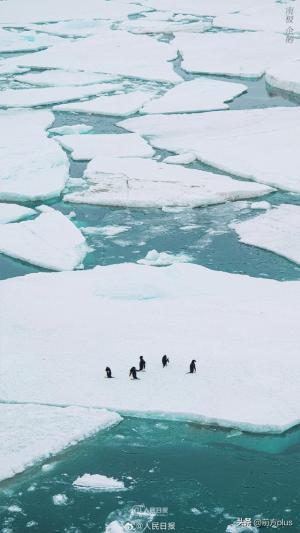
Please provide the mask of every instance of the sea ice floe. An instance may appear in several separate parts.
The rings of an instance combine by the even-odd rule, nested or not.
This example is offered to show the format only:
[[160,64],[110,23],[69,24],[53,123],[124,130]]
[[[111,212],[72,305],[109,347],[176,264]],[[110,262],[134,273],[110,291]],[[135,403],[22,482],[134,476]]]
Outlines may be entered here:
[[87,473],[77,478],[73,483],[73,486],[79,489],[90,490],[103,491],[107,492],[127,490],[126,489],[123,481],[120,481],[113,478],[98,474],[89,474]]
[[68,104],[54,106],[56,111],[63,111],[87,113],[91,114],[104,115],[127,116],[135,113],[142,108],[143,104],[155,96],[155,92],[137,91],[132,91],[132,92],[107,96],[103,96],[84,102],[75,102]]
[[271,204],[269,202],[265,201],[257,201],[259,202],[255,202],[251,203],[250,208],[253,209],[266,210],[271,208]]
[[1,157],[0,178],[0,200],[11,201],[22,201],[46,199],[57,196],[61,193],[69,174],[69,164],[67,156],[61,148],[55,141],[48,138],[45,130],[54,122],[54,116],[51,112],[45,111],[17,110],[0,111],[1,128],[0,133],[0,153]]
[[[105,28],[109,28],[113,21],[108,19],[109,20],[101,19],[81,19],[79,20],[72,20],[62,21],[54,23],[39,25],[41,24],[30,24],[27,26],[29,30],[30,29],[42,31],[43,33],[65,37],[85,37],[89,36],[94,35],[100,32]],[[121,19],[123,18],[121,12]],[[120,18],[116,17],[118,19]]]
[[89,86],[84,86],[76,87],[72,86],[56,87],[49,87],[22,89],[7,89],[0,92],[0,107],[12,108],[21,107],[32,107],[55,104],[55,103],[79,99],[90,96],[96,95],[102,92],[113,90],[119,87],[108,84],[96,84]]
[[64,200],[69,202],[132,207],[147,207],[186,206],[193,207],[221,203],[228,201],[264,195],[272,190],[268,187],[245,181],[235,180],[227,176],[212,173],[196,169],[191,169],[177,165],[170,165],[149,159],[139,158],[98,157],[89,162],[84,174],[87,179],[86,185],[80,189],[69,193],[64,196]]
[[166,157],[163,161],[164,163],[173,164],[188,164],[196,160],[196,155],[190,152],[185,152],[187,153],[182,153],[174,156],[170,156]]
[[[287,11],[287,7],[293,7],[293,4],[287,5],[287,2],[268,2],[261,2],[261,5],[250,6],[242,7],[241,11],[231,12],[217,16],[213,22],[214,26],[244,31],[247,30],[286,33],[289,24],[286,20],[288,15]],[[300,32],[300,17],[299,12],[294,6],[293,11],[293,22],[292,26],[295,33]]]
[[57,135],[61,135],[80,134],[85,134],[90,132],[93,130],[93,126],[91,126],[84,124],[77,124],[73,125],[69,125],[52,128],[48,130],[48,132]]
[[40,2],[40,0],[27,0],[25,4],[20,4],[19,0],[10,0],[0,3],[0,18],[2,26],[17,26],[24,27],[25,24],[32,23],[54,22],[68,20],[93,19],[120,19],[125,18],[130,14],[140,13],[144,8],[140,6],[120,1],[90,0],[85,0],[84,3],[78,2],[75,5],[73,0],[51,0],[51,2]]
[[[283,431],[300,422],[299,347],[300,281],[280,282],[211,270],[191,263],[179,263],[163,268],[123,263],[84,271],[30,274],[0,282],[1,360],[0,396],[3,401],[35,402],[106,407],[143,416],[161,415],[166,419],[184,419],[255,431]],[[135,384],[128,377],[129,370],[142,352],[147,362],[147,370]],[[166,372],[161,372],[162,353],[169,353],[171,362]],[[17,447],[7,440],[7,429],[1,424],[5,437],[1,440],[11,453]],[[192,358],[197,359],[197,374],[187,374]],[[106,380],[104,370],[108,364],[116,379]],[[75,416],[80,423],[86,421],[86,415],[81,412]],[[30,425],[30,437],[35,429],[41,424]],[[17,418],[14,414],[12,423],[15,433]],[[49,420],[44,435],[49,440]],[[24,440],[24,430],[20,427],[20,438]],[[15,372],[21,365],[23,372]]]
[[52,496],[53,503],[54,505],[59,506],[63,506],[68,504],[68,497],[64,494],[56,494]]
[[37,33],[33,31],[11,31],[5,30],[0,28],[0,53],[24,52],[29,51],[40,50],[48,47],[54,44],[57,44],[62,40],[58,37],[50,36]]
[[4,203],[0,203],[0,224],[4,224],[17,221],[34,215],[37,212],[33,209],[29,208],[16,204],[8,203],[9,204]]
[[[19,66],[46,68],[58,68],[68,70],[80,70],[84,71],[106,73],[123,76],[176,83],[183,79],[175,72],[171,60],[177,58],[177,48],[170,44],[162,42],[145,35],[134,35],[125,31],[111,30],[104,30],[98,35],[54,46],[40,52],[30,53],[16,58]],[[130,54],[121,54],[119,50],[130,50]],[[112,1],[104,3],[111,5]]]
[[60,452],[65,448],[101,430],[108,428],[122,420],[117,413],[104,410],[69,407],[65,408],[40,405],[0,404],[0,432],[1,436],[0,443],[0,480],[9,478],[42,460]]
[[202,111],[222,109],[228,109],[228,105],[224,103],[233,99],[247,90],[247,86],[243,84],[233,83],[205,78],[202,78],[184,82],[167,91],[163,96],[153,99],[144,105],[140,112],[149,113],[181,113],[197,111]]
[[265,213],[245,221],[231,224],[239,236],[241,242],[269,250],[282,256],[296,263],[300,264],[300,206],[287,204],[283,204],[270,210]]
[[[261,77],[266,70],[280,62],[288,61],[300,58],[300,39],[295,39],[292,47],[287,46],[285,39],[282,35],[269,32],[207,32],[198,34],[191,34],[177,33],[172,43],[174,47],[178,48],[183,57],[182,68],[187,71],[197,73],[215,74],[251,78]],[[48,54],[47,50],[37,54]],[[52,53],[52,47],[48,52]]]
[[99,227],[85,227],[81,228],[82,233],[86,235],[102,235],[108,238],[111,238],[121,233],[128,231],[129,227],[128,226],[108,225],[107,226]]
[[228,525],[225,531],[225,533],[259,533],[259,529],[254,526],[250,525],[242,525],[237,522],[234,523],[229,525]]
[[194,32],[198,33],[206,31],[210,29],[212,25],[210,21],[196,20],[197,21],[184,19],[184,15],[182,16],[182,20],[159,20],[155,17],[151,17],[152,13],[147,16],[124,21],[118,25],[118,29],[126,30],[127,31],[138,34],[157,33],[164,33],[185,32],[189,33]]
[[[46,71],[35,73],[31,72],[20,76],[16,76],[15,79],[20,82],[38,86],[74,86],[98,84],[102,82],[107,82],[116,80],[116,77],[108,74],[74,71],[62,70],[46,70]],[[109,91],[109,86],[106,87]],[[112,85],[112,91],[114,88]]]
[[278,64],[274,66],[267,70],[265,78],[267,84],[278,89],[279,89],[299,95],[300,95],[300,59],[297,60]]
[[176,263],[183,263],[192,261],[192,257],[188,256],[187,254],[181,253],[177,254],[173,254],[165,252],[159,252],[155,250],[150,250],[143,259],[138,260],[137,263],[145,265],[160,266],[167,266]]
[[72,159],[77,160],[89,160],[94,158],[98,155],[103,156],[133,157],[151,157],[154,153],[152,147],[140,136],[136,134],[87,134],[83,135],[64,135],[56,140],[67,150],[71,152]]
[[15,258],[44,268],[56,270],[71,270],[79,266],[82,262],[88,250],[85,240],[79,229],[65,216],[61,212],[48,208],[32,220],[14,223],[0,224],[0,252]]
[[21,67],[17,66],[16,58],[10,58],[6,59],[0,60],[0,75],[20,74],[26,72],[30,70],[29,68]]
[[156,115],[127,119],[117,124],[126,129],[146,136],[151,144],[158,148],[180,153],[192,152],[196,154],[197,158],[207,164],[218,168],[229,173],[293,192],[300,192],[300,179],[298,170],[300,159],[299,145],[300,125],[300,107],[278,107],[274,108],[220,111],[198,114],[176,115]]
[[[210,0],[209,3],[205,0],[143,0],[143,5],[151,7],[158,10],[167,11],[172,11],[181,14],[191,14],[201,16],[214,16],[225,13],[230,13],[253,6],[257,5],[261,5],[261,0],[228,0],[225,2],[218,0]],[[271,0],[264,0],[270,3],[271,5]]]

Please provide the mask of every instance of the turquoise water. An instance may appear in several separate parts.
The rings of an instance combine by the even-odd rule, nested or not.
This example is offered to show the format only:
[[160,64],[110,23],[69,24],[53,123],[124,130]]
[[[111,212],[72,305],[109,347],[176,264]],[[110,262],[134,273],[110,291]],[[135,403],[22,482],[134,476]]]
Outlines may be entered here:
[[[100,433],[54,458],[51,470],[45,472],[38,466],[2,484],[0,499],[0,524],[16,533],[33,530],[44,533],[104,532],[106,524],[116,519],[128,522],[133,506],[144,505],[148,508],[156,508],[157,516],[152,519],[154,523],[175,523],[177,533],[216,533],[225,532],[227,525],[233,523],[235,518],[260,516],[266,519],[293,520],[293,527],[284,527],[279,530],[284,532],[300,530],[299,504],[300,500],[300,488],[296,481],[300,474],[300,429],[295,430],[280,436],[254,435],[205,427],[194,424],[132,419],[128,418],[108,432]],[[77,490],[72,485],[73,481],[84,473],[101,474],[124,481],[127,491],[106,493]],[[64,494],[68,498],[66,506],[55,506],[52,497],[57,494]],[[131,523],[146,526],[148,518],[131,515]],[[7,511],[8,505],[20,507],[20,512]],[[161,514],[162,508],[168,508],[166,514]]]

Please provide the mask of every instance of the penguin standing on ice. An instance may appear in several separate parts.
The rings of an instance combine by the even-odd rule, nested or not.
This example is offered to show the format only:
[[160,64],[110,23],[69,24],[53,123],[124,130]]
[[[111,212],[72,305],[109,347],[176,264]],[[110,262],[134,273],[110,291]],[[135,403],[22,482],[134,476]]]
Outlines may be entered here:
[[139,365],[139,371],[145,371],[146,365],[146,363],[143,357],[144,356],[140,356]]
[[129,377],[133,377],[131,378],[135,380],[140,379],[137,376],[137,370],[135,366],[133,366],[130,370]]
[[191,373],[191,374],[196,372],[196,360],[192,360],[190,364],[190,369],[189,373]]
[[169,362],[169,357],[168,359],[167,355],[164,355],[162,358],[162,362],[163,368],[166,367]]
[[108,378],[112,378],[112,373],[110,367],[107,366],[105,370],[106,372],[106,377]]

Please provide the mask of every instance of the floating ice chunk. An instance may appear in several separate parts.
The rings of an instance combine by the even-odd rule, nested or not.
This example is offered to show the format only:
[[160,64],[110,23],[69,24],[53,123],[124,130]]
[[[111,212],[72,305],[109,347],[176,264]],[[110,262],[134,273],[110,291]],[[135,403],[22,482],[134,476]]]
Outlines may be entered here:
[[106,237],[114,237],[114,236],[124,232],[128,231],[129,227],[128,226],[124,226],[108,225],[109,226],[99,227],[89,227],[81,228],[82,233],[86,234],[87,235],[102,234]]
[[54,495],[52,499],[53,499],[53,504],[57,506],[63,506],[68,504],[68,497],[64,494],[58,494]]
[[73,482],[73,486],[80,489],[91,490],[104,491],[106,492],[127,490],[126,489],[123,481],[119,481],[113,478],[110,478],[104,475],[96,474],[92,475],[87,473],[78,478]]
[[265,201],[261,201],[259,202],[255,202],[251,203],[250,208],[253,209],[257,209],[266,210],[271,208],[271,204],[269,202]]
[[87,203],[99,205],[114,205],[132,207],[188,206],[193,207],[221,203],[232,200],[263,195],[271,191],[268,187],[254,184],[250,182],[235,180],[226,176],[195,169],[190,169],[177,165],[170,165],[152,160],[139,158],[120,158],[96,157],[88,165],[84,175],[87,179],[87,185],[80,190],[68,193],[64,197],[65,201],[79,203]]
[[[144,79],[172,82],[177,83],[183,79],[174,71],[171,61],[177,57],[177,48],[170,44],[162,42],[145,35],[134,35],[125,31],[111,30],[103,30],[99,35],[54,46],[45,50],[17,58],[19,66],[47,68],[56,68],[68,70],[79,70],[106,73]],[[119,50],[130,50],[130,54],[121,54]],[[99,50],[105,50],[104,54],[99,54]],[[113,2],[104,2],[109,6]]]
[[168,91],[163,96],[153,99],[144,105],[141,112],[148,113],[180,113],[198,111],[204,111],[216,109],[226,109],[230,106],[224,103],[233,99],[247,90],[247,86],[243,84],[233,83],[209,79],[201,78],[181,83]]
[[157,252],[156,250],[152,250],[147,253],[144,259],[137,260],[137,263],[145,265],[160,266],[166,266],[170,265],[174,263],[184,263],[192,261],[191,257],[183,253],[176,254],[172,254],[165,252]]
[[21,206],[17,204],[12,204],[0,203],[0,224],[3,224],[17,221],[31,216],[37,212],[33,209]]
[[109,28],[112,24],[112,20],[103,20],[83,19],[81,20],[70,20],[47,24],[39,25],[33,24],[26,26],[30,29],[42,31],[44,33],[65,37],[85,37],[89,36],[94,35],[100,32],[105,28]]
[[300,206],[287,204],[283,204],[278,207],[272,209],[267,212],[256,217],[239,223],[234,223],[231,225],[237,232],[241,241],[245,243],[269,250],[282,256],[296,263],[300,264]]
[[242,525],[236,522],[227,526],[225,533],[259,533],[259,531],[255,526],[247,525]]
[[38,217],[33,220],[0,225],[0,252],[13,257],[47,269],[60,270],[71,270],[79,266],[82,262],[88,250],[85,240],[80,231],[70,220],[59,212],[52,209],[41,213]]
[[71,157],[75,160],[89,160],[94,158],[99,155],[105,156],[132,157],[150,157],[154,154],[154,150],[150,146],[143,138],[135,134],[88,134],[84,135],[66,135],[61,138],[56,139],[66,150],[71,151]]
[[267,70],[265,78],[266,82],[272,87],[273,87],[289,92],[299,95],[300,93],[300,60],[290,62],[286,62],[282,64],[276,65]]
[[49,36],[31,31],[8,31],[0,28],[0,53],[15,52],[21,52],[39,50],[46,48],[54,44],[57,44],[62,40],[58,37]]
[[55,467],[55,463],[44,463],[46,464],[42,465],[41,469],[43,472],[47,472],[51,471]]
[[191,34],[177,33],[172,43],[179,50],[183,57],[182,68],[187,71],[192,72],[244,77],[249,78],[254,78],[262,76],[266,69],[280,62],[288,61],[300,58],[300,41],[296,38],[292,47],[288,47],[282,35],[274,33],[252,32],[208,32],[200,34]]
[[20,4],[19,0],[10,0],[0,4],[0,18],[2,26],[11,26],[13,25],[22,27],[26,24],[34,22],[53,22],[66,20],[95,19],[120,19],[125,18],[130,14],[138,13],[145,9],[140,6],[124,2],[115,1],[109,2],[102,0],[86,0],[82,3],[78,2],[74,3],[74,0],[51,0],[51,2],[40,2],[40,0],[27,0],[25,4]]
[[91,126],[84,124],[75,124],[77,125],[73,125],[57,127],[49,129],[48,132],[58,135],[83,134],[84,134],[88,133],[93,130],[93,126]]
[[[96,73],[56,70],[48,70],[37,73],[28,73],[21,76],[16,76],[16,80],[22,83],[27,83],[31,85],[42,86],[76,86],[97,84],[104,82],[114,81],[117,77],[107,74]],[[109,90],[109,84],[106,89]],[[115,89],[113,85],[111,89]]]
[[186,152],[188,153],[183,153],[178,155],[166,157],[163,161],[164,163],[173,164],[188,164],[196,160],[196,155],[190,152]]
[[33,107],[53,104],[59,102],[74,100],[98,94],[110,90],[114,90],[115,86],[108,84],[95,84],[90,86],[76,87],[69,86],[61,87],[20,89],[8,89],[0,92],[0,107],[5,107],[9,108],[16,107]]
[[16,505],[13,505],[9,506],[7,510],[12,513],[22,513],[22,508],[20,506]]
[[149,116],[127,119],[119,123],[121,127],[149,137],[149,142],[155,147],[179,153],[190,151],[196,154],[198,159],[209,165],[216,167],[226,172],[286,190],[300,193],[300,180],[298,171],[300,160],[299,144],[300,128],[300,107],[294,107],[273,108],[222,111],[198,114],[180,115],[165,115]]
[[16,405],[0,404],[0,430],[1,434],[0,445],[0,480],[12,477],[41,460],[59,452],[65,448],[95,433],[100,430],[105,429],[121,421],[121,417],[116,413],[103,410],[69,407],[65,408],[37,405]]
[[[216,17],[213,22],[214,26],[240,30],[264,31],[273,32],[286,33],[288,23],[284,24],[287,15],[286,10],[286,3],[264,2],[260,5],[244,7],[238,12],[230,12]],[[295,33],[300,31],[300,16],[298,10],[294,9],[292,25]]]
[[153,97],[155,93],[153,93],[142,91],[135,91],[124,94],[118,94],[110,96],[103,96],[84,102],[75,102],[73,103],[55,106],[55,111],[63,111],[87,113],[93,114],[106,115],[127,116],[135,113],[142,107],[145,102],[149,101]]
[[114,520],[107,525],[104,533],[126,533],[129,529],[130,531],[130,525],[125,528],[119,521],[115,520]]
[[45,130],[54,122],[54,115],[47,111],[13,110],[15,111],[0,111],[1,128],[0,133],[0,150],[1,156],[0,179],[0,200],[15,201],[39,200],[58,196],[62,190],[68,177],[69,164],[67,156],[58,144],[47,137]]
[[193,21],[185,20],[186,21],[167,20],[157,20],[154,16],[152,19],[151,14],[149,16],[125,21],[118,25],[118,29],[126,30],[127,31],[138,34],[156,33],[193,32],[200,33],[209,30],[212,25],[210,21],[191,20]]

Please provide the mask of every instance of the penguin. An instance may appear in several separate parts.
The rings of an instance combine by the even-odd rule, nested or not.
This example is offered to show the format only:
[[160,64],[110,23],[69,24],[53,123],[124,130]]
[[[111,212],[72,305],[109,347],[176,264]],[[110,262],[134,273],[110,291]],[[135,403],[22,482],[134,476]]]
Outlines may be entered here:
[[169,362],[169,357],[168,359],[167,355],[164,355],[162,358],[162,362],[163,368],[166,367]]
[[129,377],[132,376],[132,379],[137,380],[135,379],[140,379],[137,376],[137,371],[135,366],[133,366],[130,370]]
[[192,360],[190,364],[190,369],[189,373],[191,373],[191,374],[196,372],[196,360]]
[[146,363],[143,357],[144,356],[140,356],[139,365],[139,371],[145,371],[146,365]]
[[112,373],[110,367],[107,366],[105,370],[106,372],[106,377],[108,378],[112,378]]

